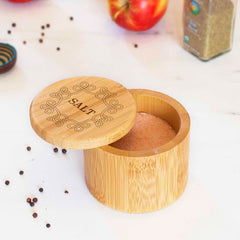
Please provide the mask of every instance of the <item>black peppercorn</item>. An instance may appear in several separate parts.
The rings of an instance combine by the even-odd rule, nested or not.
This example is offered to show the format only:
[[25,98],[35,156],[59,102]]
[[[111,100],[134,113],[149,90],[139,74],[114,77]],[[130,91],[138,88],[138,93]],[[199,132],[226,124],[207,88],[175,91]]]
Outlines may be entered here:
[[50,223],[47,223],[46,226],[48,228],[50,228],[51,227]]
[[58,148],[55,147],[53,150],[56,154],[58,152]]
[[7,179],[5,182],[5,185],[9,185],[10,183],[9,179],[8,181]]

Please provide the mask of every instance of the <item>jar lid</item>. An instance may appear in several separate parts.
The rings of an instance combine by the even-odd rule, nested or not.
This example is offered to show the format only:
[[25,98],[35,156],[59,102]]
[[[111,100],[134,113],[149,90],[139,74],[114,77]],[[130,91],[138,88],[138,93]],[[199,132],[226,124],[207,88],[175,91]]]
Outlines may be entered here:
[[75,149],[89,149],[107,145],[116,141],[128,133],[135,123],[136,113],[136,106],[135,101],[132,95],[125,87],[114,81],[105,78],[97,77],[74,77],[57,82],[47,87],[36,96],[31,103],[30,112],[30,116],[32,127],[39,136],[51,144],[64,148]]

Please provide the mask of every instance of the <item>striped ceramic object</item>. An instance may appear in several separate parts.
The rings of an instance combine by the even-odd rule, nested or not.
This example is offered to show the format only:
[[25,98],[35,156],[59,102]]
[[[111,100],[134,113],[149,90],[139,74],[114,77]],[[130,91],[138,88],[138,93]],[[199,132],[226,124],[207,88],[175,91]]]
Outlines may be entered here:
[[8,71],[15,65],[17,57],[17,53],[15,48],[12,46],[8,44],[2,43],[0,43],[0,74]]

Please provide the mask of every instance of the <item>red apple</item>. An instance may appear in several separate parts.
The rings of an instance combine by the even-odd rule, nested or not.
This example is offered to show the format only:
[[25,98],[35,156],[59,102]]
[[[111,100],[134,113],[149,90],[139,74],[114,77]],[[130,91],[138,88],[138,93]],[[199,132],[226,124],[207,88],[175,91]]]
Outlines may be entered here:
[[108,0],[110,14],[113,20],[120,26],[129,30],[136,31],[143,31],[151,28],[162,18],[166,11],[168,3],[168,0]]
[[23,3],[28,2],[33,0],[8,0],[8,1],[16,3]]

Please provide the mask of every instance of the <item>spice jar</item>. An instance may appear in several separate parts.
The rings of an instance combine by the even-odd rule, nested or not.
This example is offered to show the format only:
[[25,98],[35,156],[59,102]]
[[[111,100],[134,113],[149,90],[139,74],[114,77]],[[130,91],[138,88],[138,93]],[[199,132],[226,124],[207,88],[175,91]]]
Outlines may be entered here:
[[[79,149],[84,149],[84,167],[86,184],[91,194],[101,203],[116,210],[133,213],[139,213],[148,212],[160,209],[169,205],[178,199],[183,193],[186,187],[188,178],[189,140],[190,128],[190,118],[184,107],[174,99],[164,94],[144,89],[128,89],[116,82],[105,78],[95,77],[75,77],[56,82],[43,90],[33,100],[30,109],[30,116],[32,127],[41,138],[54,145],[62,148]],[[136,138],[134,139],[141,148],[133,150],[136,145],[129,142],[129,137],[124,140],[133,146],[129,148],[122,148],[123,144],[115,144],[135,127],[134,133],[139,126],[144,133],[142,137],[154,140],[161,134],[161,129],[154,131],[153,126],[142,125],[143,121],[148,115],[155,119],[159,118],[162,127],[164,122],[176,133],[163,144],[158,142],[155,146],[147,148],[143,144],[145,139]],[[142,116],[140,122],[136,123],[138,113]],[[146,124],[155,125],[155,120]],[[169,133],[169,128],[165,133]]]
[[200,59],[205,61],[231,50],[232,46],[233,35],[235,16],[237,0],[184,0],[184,18],[183,20],[184,30],[183,47],[188,51],[196,56]]

